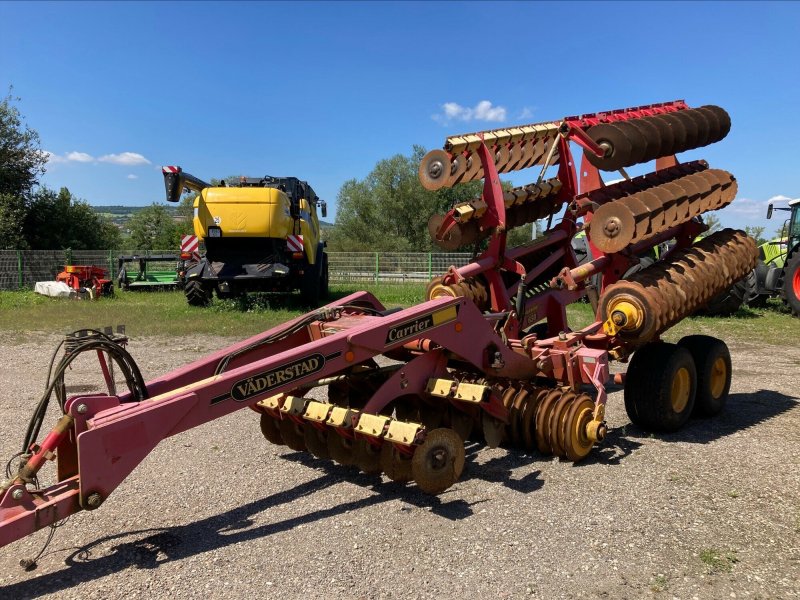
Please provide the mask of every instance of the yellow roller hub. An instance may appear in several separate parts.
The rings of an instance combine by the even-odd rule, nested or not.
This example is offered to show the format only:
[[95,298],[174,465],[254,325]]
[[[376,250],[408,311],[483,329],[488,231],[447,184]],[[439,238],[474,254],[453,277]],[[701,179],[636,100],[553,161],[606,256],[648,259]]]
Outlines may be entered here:
[[673,409],[676,413],[682,412],[688,403],[691,389],[691,378],[689,372],[685,367],[681,367],[674,375],[671,388],[671,402]]
[[710,381],[710,389],[712,397],[715,399],[719,398],[723,394],[727,378],[727,365],[723,357],[718,357],[712,365]]
[[625,295],[620,295],[620,297],[612,300],[607,309],[607,319],[604,325],[604,329],[608,335],[616,335],[620,330],[627,331],[635,331],[643,324],[645,308],[638,303],[635,299]]

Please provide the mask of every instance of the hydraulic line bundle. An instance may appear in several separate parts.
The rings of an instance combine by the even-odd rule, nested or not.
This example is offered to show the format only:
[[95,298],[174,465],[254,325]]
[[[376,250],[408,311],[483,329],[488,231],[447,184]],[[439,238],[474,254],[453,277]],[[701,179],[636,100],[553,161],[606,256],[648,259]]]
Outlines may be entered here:
[[[129,391],[59,399],[62,418],[41,443],[27,435],[18,469],[0,486],[0,547],[82,509],[95,510],[161,440],[248,406],[259,414],[261,430],[267,441],[416,486],[426,493],[439,494],[458,481],[465,464],[464,443],[468,438],[579,462],[608,433],[605,417],[609,360],[630,360],[624,389],[626,410],[633,423],[650,430],[675,431],[695,413],[714,414],[723,408],[731,380],[730,354],[722,340],[692,335],[672,345],[658,336],[750,271],[756,261],[755,243],[741,231],[722,230],[695,241],[706,231],[701,215],[734,202],[738,186],[733,175],[699,160],[681,163],[674,154],[723,140],[731,126],[729,115],[716,105],[692,109],[681,100],[450,137],[420,161],[419,180],[430,191],[483,179],[483,194],[430,219],[428,227],[435,243],[448,250],[472,245],[476,257],[464,267],[452,267],[429,282],[425,301],[409,308],[388,310],[368,292],[358,292],[146,383],[127,354],[109,351],[106,340],[96,347],[105,373],[109,356],[125,365]],[[541,237],[516,247],[506,247],[508,230],[544,218],[549,225]],[[591,300],[596,319],[586,327],[570,328],[567,306],[586,299]],[[500,174],[534,168],[531,184],[511,188],[500,183]],[[52,458],[57,459],[57,484],[40,488],[38,472]],[[571,243],[582,232],[588,236],[590,259],[580,264]],[[655,167],[645,175],[630,178],[624,168],[655,159]],[[619,170],[624,180],[606,186],[600,171]],[[659,260],[643,268],[642,257],[660,247]],[[308,397],[314,388],[326,389],[325,401]],[[572,149],[583,150],[579,168]]]

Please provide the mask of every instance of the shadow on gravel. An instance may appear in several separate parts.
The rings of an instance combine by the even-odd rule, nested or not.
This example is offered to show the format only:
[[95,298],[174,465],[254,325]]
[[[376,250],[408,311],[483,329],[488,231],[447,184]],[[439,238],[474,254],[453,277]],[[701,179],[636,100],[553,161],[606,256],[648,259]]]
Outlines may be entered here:
[[[282,457],[324,472],[322,476],[291,489],[279,492],[241,507],[189,524],[175,527],[129,531],[103,537],[73,551],[65,560],[68,568],[0,588],[0,598],[31,598],[68,589],[129,568],[157,568],[163,563],[182,559],[234,544],[283,532],[301,525],[335,517],[353,511],[395,500],[400,500],[448,519],[457,520],[473,515],[472,504],[459,499],[449,501],[425,495],[412,486],[383,482],[379,476],[368,476],[352,468],[337,466],[328,461],[316,459],[304,453],[294,453]],[[378,492],[368,497],[317,510],[301,515],[260,525],[256,525],[256,515],[321,491],[345,480]],[[48,556],[66,550],[62,548],[47,553],[39,560],[40,564]],[[399,509],[414,518],[410,508],[406,506]],[[280,512],[270,512],[270,518],[280,518]],[[93,556],[94,548],[100,548],[99,556]]]
[[[760,424],[800,405],[800,400],[775,391],[767,390],[760,390],[754,393],[746,394],[741,393],[731,394],[722,413],[714,417],[705,419],[693,419],[680,431],[670,434],[658,434],[658,438],[667,442],[707,443]],[[626,426],[627,435],[638,438],[649,438],[651,434],[633,425]]]

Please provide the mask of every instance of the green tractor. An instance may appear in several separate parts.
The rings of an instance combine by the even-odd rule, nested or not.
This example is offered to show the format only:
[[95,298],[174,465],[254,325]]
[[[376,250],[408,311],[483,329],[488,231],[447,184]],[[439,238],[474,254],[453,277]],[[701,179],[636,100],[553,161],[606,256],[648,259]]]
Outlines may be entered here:
[[748,303],[752,306],[763,306],[769,297],[778,296],[786,302],[794,316],[800,316],[800,198],[789,202],[788,207],[775,207],[771,202],[768,207],[767,218],[771,219],[775,210],[789,211],[790,215],[786,222],[785,230],[787,234],[786,238],[772,240],[760,246],[759,250],[760,254],[758,264],[749,279],[749,298]]

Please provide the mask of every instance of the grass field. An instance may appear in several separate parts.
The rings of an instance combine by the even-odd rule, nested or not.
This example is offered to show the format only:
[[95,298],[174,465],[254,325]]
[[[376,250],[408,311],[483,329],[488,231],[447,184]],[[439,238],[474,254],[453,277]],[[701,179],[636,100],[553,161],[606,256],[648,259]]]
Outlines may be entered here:
[[[18,337],[28,332],[66,332],[78,329],[124,324],[130,336],[178,336],[190,333],[242,337],[260,332],[306,312],[297,295],[252,295],[240,300],[215,300],[209,308],[189,307],[180,291],[147,292],[143,291],[117,292],[117,296],[92,302],[47,298],[28,291],[14,292],[0,292],[0,330]],[[777,346],[785,345],[800,346],[800,319],[793,319],[779,302],[775,301],[766,309],[744,309],[730,318],[697,317],[684,320],[664,335],[669,340],[693,333],[703,333],[740,341],[751,339]],[[370,291],[388,307],[409,306],[422,301],[425,288],[422,284],[385,284],[379,285],[338,284],[330,286],[333,300],[362,289]],[[575,329],[592,322],[593,316],[589,305],[579,303],[568,308],[570,324]]]

